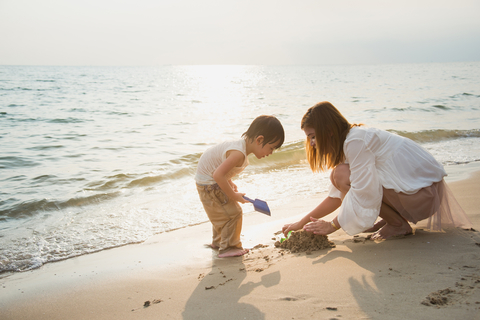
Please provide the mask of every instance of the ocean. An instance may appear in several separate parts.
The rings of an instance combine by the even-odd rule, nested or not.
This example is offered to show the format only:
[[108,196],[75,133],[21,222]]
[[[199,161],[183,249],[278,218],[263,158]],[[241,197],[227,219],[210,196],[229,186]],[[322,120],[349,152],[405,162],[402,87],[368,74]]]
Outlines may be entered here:
[[[326,192],[328,188],[328,173],[312,173],[305,159],[304,134],[300,127],[300,119],[309,107],[320,101],[331,101],[351,123],[359,123],[393,132],[418,142],[428,150],[445,166],[457,166],[480,161],[480,62],[333,66],[184,66],[126,67],[0,66],[0,273],[30,270],[49,262],[58,261],[115,247],[142,242],[156,234],[209,221],[198,198],[193,178],[198,160],[205,149],[222,141],[240,138],[255,117],[264,114],[277,116],[284,125],[286,136],[285,144],[271,156],[261,160],[250,158],[250,166],[234,181],[248,197],[264,199],[273,208],[293,199],[304,199]],[[251,204],[243,204],[244,214],[257,214]]]

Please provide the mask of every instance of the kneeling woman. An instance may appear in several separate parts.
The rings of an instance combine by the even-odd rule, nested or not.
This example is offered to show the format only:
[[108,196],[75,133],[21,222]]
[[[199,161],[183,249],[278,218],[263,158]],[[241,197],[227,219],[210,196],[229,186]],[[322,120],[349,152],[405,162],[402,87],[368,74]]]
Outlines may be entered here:
[[[321,102],[309,109],[302,119],[301,126],[307,137],[306,146],[307,158],[313,172],[333,169],[330,178],[332,183],[328,197],[312,211],[297,222],[285,225],[282,231],[286,235],[289,231],[303,229],[316,234],[327,235],[341,228],[350,236],[363,232],[375,232],[371,239],[386,239],[394,236],[410,234],[412,230],[409,222],[415,224],[423,219],[426,223],[426,230],[439,231],[446,227],[472,228],[472,225],[443,179],[447,175],[441,164],[436,161],[430,153],[411,140],[385,131],[349,123],[337,109],[329,102]],[[330,222],[318,220],[340,207],[338,216]],[[375,223],[379,215],[383,219]]]

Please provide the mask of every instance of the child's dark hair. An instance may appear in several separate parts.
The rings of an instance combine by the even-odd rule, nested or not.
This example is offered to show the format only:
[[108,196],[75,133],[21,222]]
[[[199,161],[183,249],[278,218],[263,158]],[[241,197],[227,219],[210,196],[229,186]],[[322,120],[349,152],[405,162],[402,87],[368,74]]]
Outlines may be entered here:
[[262,135],[264,138],[262,146],[264,146],[269,143],[273,143],[277,142],[276,149],[280,148],[284,141],[284,135],[285,137],[283,126],[277,118],[273,116],[262,115],[257,117],[251,124],[247,131],[241,135],[243,136],[241,137],[249,139],[249,141],[254,141],[258,136]]

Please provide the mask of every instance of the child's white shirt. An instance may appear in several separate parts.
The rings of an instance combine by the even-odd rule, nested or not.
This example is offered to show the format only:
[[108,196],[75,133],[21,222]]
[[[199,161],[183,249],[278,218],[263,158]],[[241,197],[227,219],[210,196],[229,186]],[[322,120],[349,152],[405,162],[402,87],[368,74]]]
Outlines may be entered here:
[[211,185],[217,183],[213,178],[213,174],[218,167],[226,160],[226,155],[228,151],[235,150],[242,152],[246,158],[240,167],[236,167],[229,171],[226,177],[227,181],[242,172],[249,163],[246,151],[246,142],[243,138],[239,140],[226,141],[207,149],[202,155],[199,160],[195,177],[196,183],[200,185]]

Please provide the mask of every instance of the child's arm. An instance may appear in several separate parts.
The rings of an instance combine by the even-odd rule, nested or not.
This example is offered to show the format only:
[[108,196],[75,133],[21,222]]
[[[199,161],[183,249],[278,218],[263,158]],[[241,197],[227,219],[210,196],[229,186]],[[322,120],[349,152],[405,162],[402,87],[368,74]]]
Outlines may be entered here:
[[236,184],[230,179],[229,181],[228,181],[233,190],[236,192],[238,191]]
[[242,165],[245,159],[245,155],[241,152],[236,150],[232,150],[227,153],[227,157],[225,161],[217,168],[213,174],[213,178],[229,198],[235,201],[242,203],[246,203],[249,202],[242,197],[246,194],[237,192],[236,192],[226,177],[229,171],[235,167]]
[[[314,209],[299,221],[291,224],[287,224],[282,228],[282,232],[287,235],[289,231],[296,231],[301,229],[308,223],[312,221],[311,218],[319,219],[329,214],[337,209],[342,204],[342,200],[338,198],[327,197]],[[338,227],[338,221],[337,224]]]

